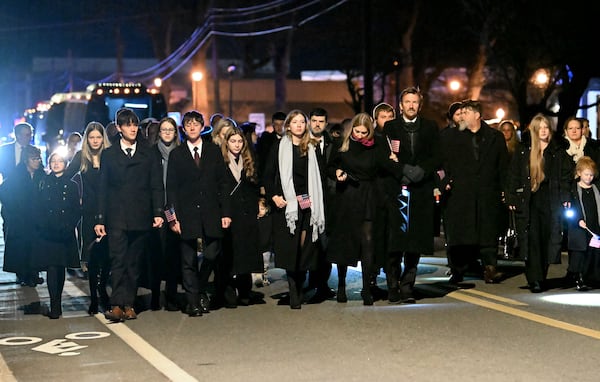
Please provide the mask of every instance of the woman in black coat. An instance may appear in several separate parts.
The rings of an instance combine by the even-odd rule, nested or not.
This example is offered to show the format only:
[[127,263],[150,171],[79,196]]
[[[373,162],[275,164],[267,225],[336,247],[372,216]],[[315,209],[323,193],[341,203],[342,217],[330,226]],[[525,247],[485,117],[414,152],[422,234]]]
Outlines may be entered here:
[[32,269],[30,258],[32,251],[31,229],[34,218],[34,209],[32,201],[40,182],[45,174],[41,162],[41,153],[39,149],[33,146],[25,146],[22,150],[20,163],[0,187],[0,201],[2,202],[5,225],[4,271],[16,273],[18,281],[23,285],[34,287],[38,284],[43,283],[43,279],[39,277],[39,273]]
[[82,242],[81,258],[82,266],[87,267],[90,292],[90,303],[87,314],[93,315],[99,312],[99,300],[103,310],[110,309],[109,297],[107,291],[107,286],[110,270],[107,240],[97,241],[97,236],[94,231],[95,217],[98,207],[98,196],[100,177],[99,173],[100,167],[101,153],[111,145],[102,123],[97,122],[90,122],[86,127],[83,138],[81,150],[76,153],[65,172],[65,177],[77,179],[80,185],[82,212],[82,216],[80,237]]
[[286,270],[289,288],[290,308],[300,310],[303,298],[303,286],[307,271],[316,269],[316,258],[315,244],[320,234],[324,232],[325,220],[321,176],[314,143],[307,128],[308,118],[301,110],[292,110],[287,116],[284,123],[285,135],[273,147],[265,168],[264,183],[266,198],[273,202],[273,232],[275,259],[275,266]]
[[338,287],[337,298],[338,302],[346,302],[345,280],[348,266],[355,266],[361,260],[363,286],[361,294],[364,305],[373,305],[374,298],[371,292],[370,283],[374,261],[373,225],[377,206],[376,189],[375,181],[379,170],[388,169],[396,162],[391,159],[389,149],[385,141],[376,140],[372,118],[366,113],[359,113],[351,120],[351,128],[340,143],[333,148],[327,170],[329,178],[337,180],[335,203],[331,215],[327,260],[337,264],[338,276]]
[[521,144],[513,156],[507,183],[506,201],[510,209],[516,211],[516,223],[520,246],[521,256],[525,259],[527,280],[532,293],[543,292],[549,264],[560,264],[562,233],[562,219],[564,208],[570,205],[570,189],[573,176],[571,170],[572,164],[565,151],[552,136],[551,121],[544,115],[536,114],[529,125],[531,145]]
[[232,223],[226,232],[223,242],[223,254],[219,272],[224,288],[224,302],[226,307],[231,308],[241,305],[248,305],[251,301],[250,294],[252,286],[252,273],[263,273],[263,262],[258,243],[258,209],[259,189],[257,171],[251,150],[242,130],[236,127],[230,127],[225,134],[221,147],[225,164],[227,168],[226,180],[231,198]]
[[34,228],[35,234],[34,250],[32,254],[32,265],[37,269],[47,271],[47,283],[50,299],[50,310],[47,316],[52,319],[57,319],[62,315],[61,298],[65,280],[65,268],[79,268],[79,255],[75,229],[81,217],[81,211],[77,184],[64,175],[66,167],[66,158],[57,153],[52,153],[49,158],[49,165],[51,172],[40,183],[39,190],[33,199],[34,210],[36,215]]

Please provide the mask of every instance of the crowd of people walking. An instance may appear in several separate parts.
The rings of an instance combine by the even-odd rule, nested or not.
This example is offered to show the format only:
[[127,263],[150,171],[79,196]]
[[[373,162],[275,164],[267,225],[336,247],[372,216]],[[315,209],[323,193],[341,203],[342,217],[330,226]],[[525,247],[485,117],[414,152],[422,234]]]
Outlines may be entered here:
[[[136,296],[139,285],[151,289],[151,310],[181,311],[194,318],[218,309],[265,303],[263,294],[253,289],[253,274],[258,275],[260,285],[268,284],[267,271],[271,263],[285,271],[289,291],[278,302],[298,310],[304,303],[347,302],[346,285],[347,267],[362,264],[362,303],[368,307],[381,298],[393,303],[413,304],[418,300],[414,290],[420,257],[434,254],[434,238],[442,230],[446,238],[450,285],[460,287],[469,271],[490,284],[499,283],[506,277],[498,268],[498,246],[513,213],[528,285],[533,294],[546,291],[548,266],[561,262],[561,249],[568,249],[569,263],[565,283],[585,292],[600,281],[600,265],[595,256],[600,247],[600,195],[596,182],[600,145],[584,132],[583,120],[572,117],[558,133],[551,119],[539,113],[520,131],[516,122],[505,120],[493,127],[484,121],[481,102],[470,100],[451,104],[448,111],[448,126],[440,129],[437,123],[422,116],[423,96],[417,87],[402,90],[398,110],[383,102],[370,113],[359,113],[344,124],[329,126],[327,110],[275,112],[265,132],[256,139],[255,124],[238,125],[234,120],[215,113],[208,124],[197,110],[184,113],[180,127],[170,116],[158,121],[140,121],[133,109],[119,109],[113,122],[119,134],[111,140],[104,125],[91,121],[76,142],[82,149],[49,153],[45,172],[40,150],[30,144],[33,128],[24,122],[14,126],[15,142],[0,146],[0,194],[5,242],[4,271],[14,272],[20,285],[33,287],[44,282],[39,273],[45,270],[51,303],[47,315],[54,320],[62,315],[61,298],[66,268],[82,268],[89,277],[90,315],[102,312],[108,320],[119,322],[137,318]],[[328,286],[333,263],[337,268],[337,292]],[[376,279],[383,268],[388,290],[377,287]],[[186,298],[179,298],[179,285]]]

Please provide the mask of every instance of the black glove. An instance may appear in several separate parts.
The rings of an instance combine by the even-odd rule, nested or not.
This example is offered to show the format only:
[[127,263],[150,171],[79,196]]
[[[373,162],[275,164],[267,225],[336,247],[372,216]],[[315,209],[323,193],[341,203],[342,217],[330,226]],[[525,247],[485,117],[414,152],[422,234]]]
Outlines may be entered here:
[[423,178],[425,174],[424,170],[419,166],[418,165],[414,166],[406,164],[403,167],[403,172],[404,176],[408,178],[411,182],[415,183],[421,181]]

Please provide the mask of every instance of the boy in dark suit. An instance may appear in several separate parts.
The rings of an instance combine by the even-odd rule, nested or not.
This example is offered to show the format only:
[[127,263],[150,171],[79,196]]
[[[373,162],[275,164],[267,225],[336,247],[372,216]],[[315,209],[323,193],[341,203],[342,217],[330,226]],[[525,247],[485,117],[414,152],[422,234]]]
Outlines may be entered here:
[[124,108],[116,112],[116,126],[121,136],[120,140],[104,152],[101,159],[99,205],[95,229],[96,234],[101,238],[107,235],[111,268],[112,293],[110,297],[112,308],[104,313],[107,319],[113,321],[121,321],[138,318],[133,306],[137,292],[138,270],[138,261],[142,255],[150,229],[162,226],[164,190],[160,162],[150,147],[137,142],[139,119],[132,109]]
[[220,150],[216,145],[202,140],[201,135],[204,124],[203,116],[198,111],[191,111],[184,114],[182,122],[186,137],[186,142],[176,148],[170,153],[167,172],[167,204],[174,209],[174,215],[169,220],[169,225],[172,231],[180,235],[181,243],[182,282],[186,293],[187,305],[185,312],[192,318],[209,312],[209,300],[207,291],[209,278],[221,250],[221,240],[224,234],[223,230],[231,225],[230,202],[226,179],[226,167]]

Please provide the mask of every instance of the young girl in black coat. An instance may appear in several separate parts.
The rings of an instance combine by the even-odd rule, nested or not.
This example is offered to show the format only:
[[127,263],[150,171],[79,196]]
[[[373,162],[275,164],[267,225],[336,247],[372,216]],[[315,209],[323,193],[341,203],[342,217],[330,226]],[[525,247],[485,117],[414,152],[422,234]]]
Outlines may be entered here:
[[40,182],[39,190],[33,200],[36,212],[35,227],[36,234],[32,261],[38,269],[47,271],[47,282],[50,299],[50,309],[48,313],[48,318],[57,319],[62,315],[61,298],[65,280],[65,268],[79,268],[80,264],[77,243],[75,233],[75,228],[81,216],[78,186],[75,182],[63,175],[66,167],[66,159],[58,153],[52,153],[49,158],[48,163],[51,172]]

